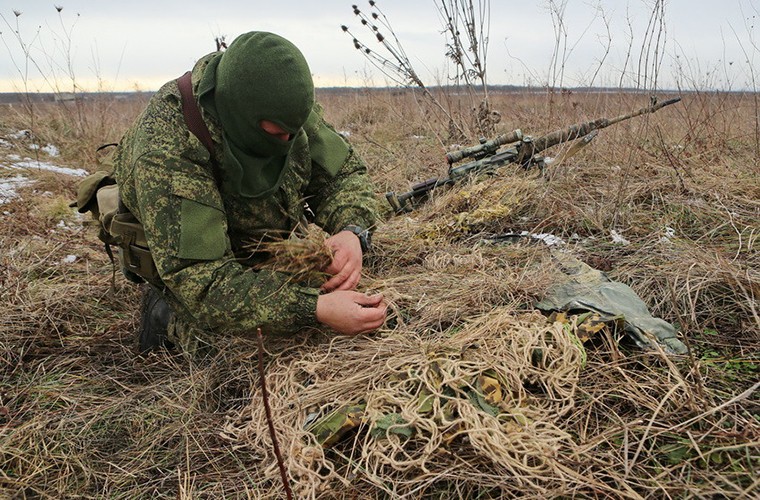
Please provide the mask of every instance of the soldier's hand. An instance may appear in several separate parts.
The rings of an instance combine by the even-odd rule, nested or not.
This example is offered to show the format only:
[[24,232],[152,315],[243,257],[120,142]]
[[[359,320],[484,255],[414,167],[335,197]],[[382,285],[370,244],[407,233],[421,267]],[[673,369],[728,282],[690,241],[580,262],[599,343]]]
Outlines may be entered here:
[[333,250],[333,260],[329,266],[324,271],[332,276],[328,281],[323,284],[321,288],[324,291],[343,290],[351,290],[355,289],[360,279],[362,267],[362,254],[361,245],[358,237],[350,231],[342,231],[325,240],[325,244]]
[[377,329],[384,324],[387,308],[381,293],[369,296],[359,292],[338,290],[333,292],[318,296],[316,315],[318,321],[328,326],[339,333],[350,335],[369,332]]

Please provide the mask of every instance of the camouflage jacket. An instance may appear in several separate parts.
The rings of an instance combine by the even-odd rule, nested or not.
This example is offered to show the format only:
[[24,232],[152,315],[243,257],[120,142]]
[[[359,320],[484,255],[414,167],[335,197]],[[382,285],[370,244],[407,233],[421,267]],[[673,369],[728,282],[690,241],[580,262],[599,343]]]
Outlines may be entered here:
[[[292,282],[289,275],[268,270],[254,271],[249,268],[256,243],[272,234],[287,235],[304,219],[306,202],[316,224],[332,235],[351,223],[368,229],[374,225],[377,207],[366,167],[350,148],[341,168],[336,172],[328,172],[314,159],[315,143],[329,133],[333,142],[338,134],[321,118],[321,109],[317,104],[309,120],[295,140],[287,172],[278,192],[262,198],[243,198],[226,190],[218,167],[222,160],[222,130],[212,115],[202,112],[215,144],[215,162],[196,137],[190,133],[184,119],[177,81],[170,81],[161,88],[122,139],[113,157],[114,169],[123,203],[141,222],[167,297],[180,315],[202,327],[214,331],[249,332],[259,326],[266,333],[286,333],[317,324],[315,313],[318,290]],[[194,93],[207,63],[207,56],[196,64],[191,74]]]

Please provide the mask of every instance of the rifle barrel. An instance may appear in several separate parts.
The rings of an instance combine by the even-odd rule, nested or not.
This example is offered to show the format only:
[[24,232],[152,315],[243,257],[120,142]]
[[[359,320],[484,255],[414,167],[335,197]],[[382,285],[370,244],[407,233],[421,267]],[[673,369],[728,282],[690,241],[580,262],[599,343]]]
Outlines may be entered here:
[[586,135],[594,130],[598,130],[631,118],[644,114],[653,113],[666,106],[679,102],[681,98],[677,97],[646,107],[642,108],[633,112],[610,119],[602,118],[592,121],[573,125],[564,129],[557,130],[539,138],[533,140],[532,149],[532,153],[537,153],[561,143],[577,139]]
[[681,101],[681,97],[677,97],[664,101],[660,102],[650,106],[642,108],[636,111],[623,115],[608,120],[608,123],[604,126],[609,126],[617,123],[640,115],[649,113],[653,113],[664,107]]

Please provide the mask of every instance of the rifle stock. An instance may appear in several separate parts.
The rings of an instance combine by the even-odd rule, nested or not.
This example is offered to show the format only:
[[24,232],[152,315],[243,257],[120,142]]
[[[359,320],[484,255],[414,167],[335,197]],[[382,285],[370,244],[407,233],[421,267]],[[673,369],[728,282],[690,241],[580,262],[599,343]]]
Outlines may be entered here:
[[[392,191],[386,193],[386,198],[396,214],[413,211],[414,205],[427,199],[431,191],[441,186],[454,184],[458,179],[472,173],[483,173],[492,171],[501,166],[512,163],[517,163],[527,168],[534,164],[544,165],[543,158],[536,155],[547,149],[560,144],[586,138],[583,144],[579,144],[577,148],[571,148],[572,153],[563,155],[562,160],[571,156],[594,138],[598,130],[644,114],[653,113],[666,106],[679,102],[681,98],[677,97],[660,102],[653,98],[651,105],[611,119],[605,118],[579,123],[552,132],[536,139],[523,135],[520,129],[499,136],[489,141],[482,139],[478,145],[447,153],[446,158],[449,165],[448,178],[432,178],[414,185],[410,191],[398,194]],[[453,166],[456,162],[469,157],[477,158],[463,165]],[[499,148],[506,144],[514,144],[506,150],[498,152]]]
[[395,213],[400,214],[404,212],[411,212],[415,203],[419,203],[427,197],[432,190],[440,186],[453,184],[454,180],[450,178],[432,178],[413,185],[411,190],[401,194],[397,194],[393,191],[387,192],[385,196]]

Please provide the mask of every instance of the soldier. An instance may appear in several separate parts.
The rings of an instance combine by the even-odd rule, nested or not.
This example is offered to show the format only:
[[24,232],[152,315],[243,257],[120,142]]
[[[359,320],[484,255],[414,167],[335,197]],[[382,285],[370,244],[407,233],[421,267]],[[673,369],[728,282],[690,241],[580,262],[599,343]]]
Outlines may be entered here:
[[[146,350],[168,339],[190,353],[212,345],[214,332],[246,333],[261,327],[265,333],[290,333],[310,327],[328,327],[337,332],[351,335],[375,330],[385,322],[386,306],[381,294],[366,295],[355,290],[361,274],[363,252],[369,250],[369,233],[376,221],[376,203],[366,167],[353,150],[323,119],[321,107],[315,102],[313,82],[305,57],[292,43],[273,33],[252,32],[239,36],[225,52],[214,52],[198,60],[191,73],[192,94],[214,145],[207,149],[188,129],[177,79],[167,83],[152,97],[146,109],[125,134],[112,158],[122,203],[142,224],[159,279],[144,297],[139,349]],[[289,275],[274,271],[249,269],[261,257],[250,250],[257,242],[291,233],[307,215],[331,236],[325,242],[334,252],[333,262],[325,270],[331,277],[318,289],[293,282]]]

